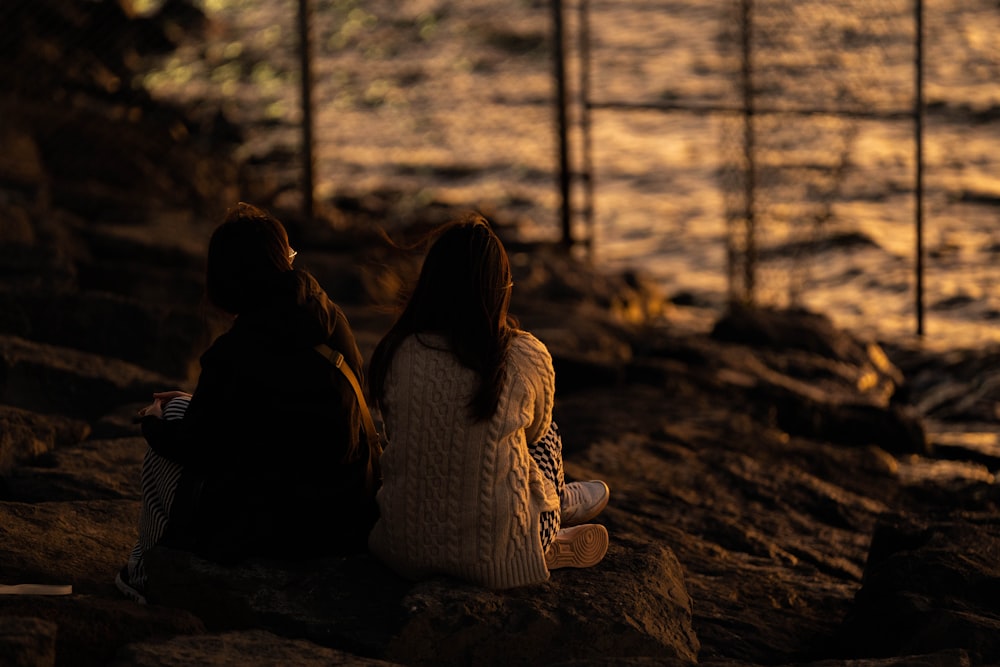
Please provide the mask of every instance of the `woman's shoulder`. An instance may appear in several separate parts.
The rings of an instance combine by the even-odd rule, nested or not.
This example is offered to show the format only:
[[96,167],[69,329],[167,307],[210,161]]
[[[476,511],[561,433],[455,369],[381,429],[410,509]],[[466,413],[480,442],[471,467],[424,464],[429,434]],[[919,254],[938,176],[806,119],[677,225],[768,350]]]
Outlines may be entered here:
[[202,353],[200,359],[203,366],[206,361],[214,362],[232,355],[235,349],[240,346],[240,339],[244,337],[234,323],[229,329],[217,335]]
[[511,349],[516,350],[520,353],[529,355],[540,354],[546,356],[550,356],[548,349],[534,334],[524,330],[516,329],[511,341]]
[[528,364],[545,367],[551,370],[552,364],[551,355],[547,347],[536,337],[532,333],[521,330],[516,330],[512,339],[509,350],[510,360],[516,367]]

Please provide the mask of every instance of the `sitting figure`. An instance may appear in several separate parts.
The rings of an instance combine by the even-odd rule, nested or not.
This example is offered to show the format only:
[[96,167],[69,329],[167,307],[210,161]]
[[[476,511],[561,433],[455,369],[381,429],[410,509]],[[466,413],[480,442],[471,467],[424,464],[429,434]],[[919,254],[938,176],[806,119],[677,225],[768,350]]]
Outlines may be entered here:
[[556,378],[548,349],[534,336],[519,329],[508,313],[512,284],[510,263],[503,245],[484,218],[475,214],[441,228],[426,256],[417,283],[401,315],[375,349],[369,371],[373,401],[381,410],[387,441],[382,461],[382,485],[377,497],[380,515],[369,538],[370,551],[398,573],[415,580],[446,574],[496,590],[546,581],[552,568],[593,566],[602,560],[608,547],[608,532],[601,524],[587,523],[603,510],[609,499],[608,485],[600,481],[564,483],[561,439],[552,418]]
[[316,347],[325,345],[342,354],[351,370],[360,377],[362,358],[347,318],[309,273],[292,268],[295,255],[282,224],[269,213],[240,202],[214,231],[208,248],[206,286],[208,302],[232,318],[232,325],[202,354],[200,374],[193,394],[175,391],[154,394],[152,404],[140,411],[142,431],[149,446],[142,468],[142,499],[138,542],[115,581],[122,593],[144,604],[147,579],[143,554],[157,544],[181,548],[227,564],[253,555],[283,558],[337,555],[366,551],[367,537],[377,513],[373,474],[378,452],[369,452],[358,397],[351,383]]

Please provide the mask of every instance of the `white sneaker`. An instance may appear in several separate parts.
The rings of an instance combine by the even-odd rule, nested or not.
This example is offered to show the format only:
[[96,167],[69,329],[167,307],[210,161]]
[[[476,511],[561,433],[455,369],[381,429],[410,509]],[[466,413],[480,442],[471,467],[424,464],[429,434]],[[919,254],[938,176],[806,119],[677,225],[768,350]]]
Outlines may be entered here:
[[148,604],[145,595],[135,586],[129,581],[128,566],[123,566],[116,576],[115,581],[116,586],[124,596],[141,605]]
[[560,515],[562,527],[569,527],[582,524],[596,517],[607,505],[610,495],[609,487],[603,481],[593,480],[585,482],[571,482],[565,484],[560,500]]
[[545,553],[546,566],[550,570],[568,567],[583,568],[594,566],[601,561],[607,552],[609,541],[608,533],[605,527],[599,524],[585,524],[559,530]]

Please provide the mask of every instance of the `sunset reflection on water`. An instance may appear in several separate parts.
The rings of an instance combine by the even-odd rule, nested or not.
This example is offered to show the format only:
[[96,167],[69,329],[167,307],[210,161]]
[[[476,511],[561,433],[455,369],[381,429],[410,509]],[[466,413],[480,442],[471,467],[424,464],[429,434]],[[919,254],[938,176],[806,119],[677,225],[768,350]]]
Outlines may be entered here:
[[[1000,15],[988,0],[937,3],[927,8],[926,84],[924,338],[917,339],[913,119],[868,119],[758,117],[759,169],[757,297],[763,305],[805,305],[866,336],[940,349],[1000,344],[1000,230],[995,223],[1000,191],[1000,134],[995,117],[1000,106]],[[527,238],[554,239],[558,234],[549,3],[524,3],[513,8],[481,0],[446,3],[332,0],[314,3],[317,194],[321,199],[389,190],[401,193],[401,209],[435,203],[480,209],[493,217],[517,221]],[[668,296],[681,294],[716,312],[727,302],[727,218],[734,204],[719,174],[740,155],[740,118],[722,113],[595,108],[591,115],[595,201],[593,229],[575,219],[577,238],[591,238],[594,263],[610,272],[633,267],[653,276]],[[913,97],[913,41],[912,2],[816,4],[757,2],[758,71],[761,103],[780,108],[829,105],[886,115],[908,109]],[[737,26],[724,6],[689,0],[664,4],[651,0],[591,0],[591,97],[597,104],[739,105]],[[243,155],[296,154],[298,142],[297,3],[293,0],[207,0],[202,4],[215,22],[208,45],[181,48],[144,79],[157,96],[216,100],[235,121],[249,128]],[[577,2],[567,2],[567,31],[578,29]],[[279,178],[294,179],[295,164],[275,165]],[[579,169],[579,128],[574,124],[572,162]],[[571,84],[576,87],[580,61],[569,59]],[[836,240],[850,237],[863,242],[840,246]],[[139,10],[162,3],[137,0]]]

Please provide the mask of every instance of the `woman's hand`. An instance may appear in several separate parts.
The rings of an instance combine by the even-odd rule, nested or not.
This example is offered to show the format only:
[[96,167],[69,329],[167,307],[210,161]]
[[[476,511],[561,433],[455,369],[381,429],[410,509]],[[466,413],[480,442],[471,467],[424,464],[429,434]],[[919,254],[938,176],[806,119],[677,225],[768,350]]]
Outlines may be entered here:
[[162,401],[154,398],[153,402],[149,405],[138,410],[137,415],[139,419],[149,416],[153,416],[162,419]]
[[163,406],[174,398],[183,397],[190,399],[191,395],[187,392],[172,390],[174,391],[156,392],[153,395],[153,402],[149,405],[139,410],[138,415],[140,418],[148,416],[152,416],[162,419],[163,415]]

